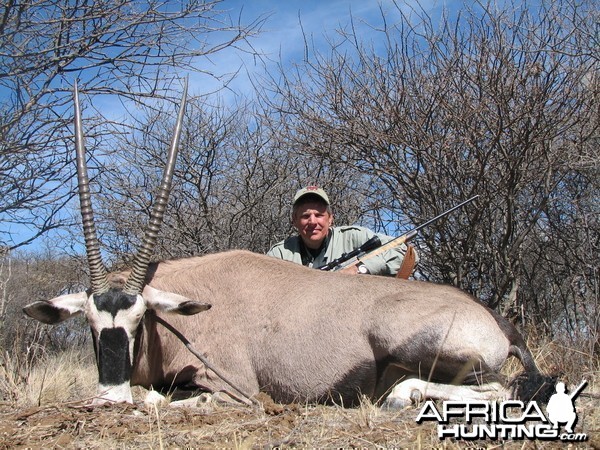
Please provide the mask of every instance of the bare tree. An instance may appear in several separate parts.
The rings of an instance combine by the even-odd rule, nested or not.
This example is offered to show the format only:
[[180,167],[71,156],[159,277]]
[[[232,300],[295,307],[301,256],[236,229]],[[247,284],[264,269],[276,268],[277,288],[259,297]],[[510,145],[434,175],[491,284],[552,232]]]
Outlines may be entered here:
[[47,248],[34,253],[28,253],[17,251],[4,255],[0,261],[0,284],[3,306],[0,325],[0,349],[4,352],[13,350],[33,357],[36,352],[32,347],[41,345],[48,350],[63,350],[72,345],[85,345],[88,340],[88,334],[83,320],[77,327],[66,326],[52,327],[43,327],[33,326],[23,317],[22,308],[33,299],[51,298],[59,294],[81,290],[87,279],[82,259],[55,255],[54,249]]
[[[264,17],[246,24],[230,19],[226,12],[218,9],[219,1],[189,0],[175,3],[162,0],[131,1],[127,0],[72,1],[68,0],[3,0],[0,5],[0,186],[0,244],[12,248],[28,243],[52,228],[58,227],[65,218],[58,213],[68,201],[71,194],[63,189],[72,175],[71,147],[68,126],[71,122],[71,88],[74,81],[80,78],[80,89],[100,112],[102,128],[88,127],[89,146],[108,132],[107,124],[124,125],[114,114],[115,106],[145,99],[149,106],[157,98],[169,98],[172,81],[188,72],[202,73],[200,58],[230,47],[253,51],[247,39],[259,31]],[[232,67],[232,73],[219,75],[229,77],[236,71]]]
[[[255,105],[243,102],[233,107],[208,104],[205,99],[197,98],[189,101],[174,179],[174,186],[161,237],[156,250],[157,259],[197,255],[235,248],[264,252],[273,244],[291,234],[291,201],[295,190],[309,184],[319,184],[328,189],[335,207],[339,207],[339,221],[354,221],[361,198],[355,194],[357,183],[341,166],[288,147],[279,133],[276,121],[264,111],[258,111]],[[118,149],[111,157],[112,164],[103,166],[96,184],[104,187],[96,196],[99,205],[97,213],[103,244],[115,262],[126,262],[140,238],[148,216],[148,209],[159,181],[167,144],[172,130],[172,114],[148,109],[137,126],[139,133],[122,136]]]
[[[575,200],[583,192],[588,201],[578,203],[577,217],[598,217],[596,182],[579,184],[579,194],[564,186],[579,177],[597,180],[599,114],[598,107],[597,9],[593,2],[557,1],[543,4],[534,12],[527,4],[507,5],[501,12],[491,3],[478,3],[454,20],[445,15],[438,23],[423,10],[406,11],[398,5],[399,23],[390,26],[382,14],[381,39],[377,44],[363,42],[353,26],[339,32],[341,37],[323,54],[307,47],[307,60],[294,71],[281,71],[268,89],[277,95],[270,105],[279,112],[295,146],[318,156],[345,162],[349,170],[370,179],[366,205],[381,225],[390,219],[417,224],[474,194],[481,195],[479,203],[424,230],[419,244],[423,258],[421,277],[462,286],[496,308],[525,320],[534,309],[536,286],[527,286],[531,251],[544,258],[565,244],[565,233],[558,239],[557,230],[576,223],[565,218],[555,200],[564,205]],[[591,253],[577,252],[591,270],[579,280],[590,294],[587,306],[598,305],[598,252]],[[597,220],[589,220],[578,232],[583,240],[571,243],[591,250],[582,236],[599,232]],[[582,309],[573,294],[565,296],[569,318]],[[558,240],[553,248],[543,248],[544,235],[550,234],[550,216],[553,226],[551,238]],[[581,272],[573,261],[564,269],[573,275]],[[587,325],[598,327],[597,318]]]

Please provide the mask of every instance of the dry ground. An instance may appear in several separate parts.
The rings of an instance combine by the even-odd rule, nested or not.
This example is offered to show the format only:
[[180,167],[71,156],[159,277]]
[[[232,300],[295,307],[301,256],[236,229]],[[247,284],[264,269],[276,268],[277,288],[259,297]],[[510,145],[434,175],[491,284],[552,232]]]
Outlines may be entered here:
[[399,411],[383,411],[368,402],[357,408],[347,409],[338,406],[306,405],[277,405],[264,395],[261,407],[225,406],[206,406],[191,408],[146,408],[143,404],[106,406],[93,408],[84,406],[81,402],[29,408],[16,408],[8,402],[0,403],[0,449],[33,448],[142,449],[177,448],[232,448],[236,449],[265,448],[397,448],[420,449],[439,448],[456,449],[460,448],[547,449],[561,448],[600,449],[600,416],[597,399],[580,398],[577,403],[579,420],[576,431],[588,433],[588,442],[571,445],[536,440],[508,442],[495,441],[459,442],[452,440],[441,441],[437,438],[435,425],[431,423],[418,424],[414,421],[421,408],[415,407]]
[[[425,422],[419,426],[415,421],[421,407],[413,407],[398,411],[381,410],[366,400],[357,408],[303,404],[277,405],[267,396],[260,397],[261,407],[206,405],[193,408],[148,408],[141,403],[91,408],[84,403],[95,394],[97,379],[94,356],[91,350],[77,350],[55,355],[41,355],[33,365],[18,351],[0,353],[0,449],[41,448],[129,449],[220,448],[246,449],[279,448],[394,448],[421,449],[442,448],[446,449],[485,448],[520,449],[600,449],[600,366],[597,355],[577,349],[548,344],[532,346],[538,365],[547,373],[559,373],[570,389],[584,378],[590,383],[576,403],[579,420],[575,431],[587,433],[589,441],[571,445],[539,440],[507,442],[438,440],[436,423]],[[506,366],[506,374],[513,374],[522,369],[514,360]],[[134,399],[143,400],[144,390],[134,387]]]

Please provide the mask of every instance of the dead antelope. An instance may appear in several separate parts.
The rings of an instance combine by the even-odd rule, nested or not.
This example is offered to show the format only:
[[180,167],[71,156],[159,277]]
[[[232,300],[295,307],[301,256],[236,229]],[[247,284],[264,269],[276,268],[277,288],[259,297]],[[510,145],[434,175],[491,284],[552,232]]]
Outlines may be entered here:
[[[362,394],[376,401],[386,398],[389,406],[407,405],[415,396],[451,399],[487,399],[512,397],[518,393],[503,383],[498,371],[510,354],[521,360],[527,377],[543,382],[532,356],[519,333],[508,321],[455,287],[372,276],[352,276],[341,273],[328,273],[242,250],[149,264],[170,190],[186,98],[184,93],[161,187],[145,236],[130,271],[108,275],[102,262],[94,224],[86,165],[78,93],[75,87],[75,121],[79,191],[91,285],[88,291],[33,303],[23,308],[26,314],[44,323],[55,324],[83,312],[92,330],[99,375],[98,396],[94,403],[132,401],[131,384],[157,389],[181,387],[224,393],[239,401],[265,391],[277,402],[335,402],[353,406]],[[162,325],[165,319],[202,353],[213,366],[209,369],[186,349],[177,336]]]

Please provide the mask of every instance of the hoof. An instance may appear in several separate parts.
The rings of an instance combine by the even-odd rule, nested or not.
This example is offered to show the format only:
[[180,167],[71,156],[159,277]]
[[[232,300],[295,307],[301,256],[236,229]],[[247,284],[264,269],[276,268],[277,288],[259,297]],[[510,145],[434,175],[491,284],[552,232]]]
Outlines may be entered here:
[[144,401],[144,405],[147,407],[151,407],[155,406],[159,407],[168,405],[168,401],[166,397],[156,391],[152,390],[146,394]]
[[412,401],[409,399],[394,397],[392,398],[388,397],[383,403],[381,407],[383,409],[393,409],[397,410],[404,409],[408,407],[412,406]]
[[422,393],[419,389],[413,389],[410,394],[410,399],[412,403],[417,404],[421,403],[424,399],[424,397]]

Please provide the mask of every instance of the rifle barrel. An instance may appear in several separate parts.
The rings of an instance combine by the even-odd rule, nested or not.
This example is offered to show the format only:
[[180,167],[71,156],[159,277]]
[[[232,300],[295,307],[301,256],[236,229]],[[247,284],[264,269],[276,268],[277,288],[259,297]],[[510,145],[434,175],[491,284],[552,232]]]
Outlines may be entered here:
[[479,195],[476,195],[466,200],[459,204],[433,218],[418,226],[412,230],[417,232],[421,229],[436,221],[442,217],[460,208],[466,204],[469,203],[479,197]]
[[380,253],[394,247],[413,239],[417,235],[419,230],[434,222],[478,198],[478,194],[459,204],[416,227],[401,236],[397,237],[382,245],[376,236],[372,238],[356,250],[345,254],[333,261],[320,268],[320,270],[335,270],[341,268],[342,264],[362,254],[366,258],[375,256]]

